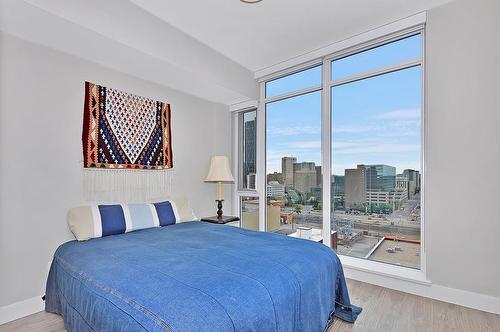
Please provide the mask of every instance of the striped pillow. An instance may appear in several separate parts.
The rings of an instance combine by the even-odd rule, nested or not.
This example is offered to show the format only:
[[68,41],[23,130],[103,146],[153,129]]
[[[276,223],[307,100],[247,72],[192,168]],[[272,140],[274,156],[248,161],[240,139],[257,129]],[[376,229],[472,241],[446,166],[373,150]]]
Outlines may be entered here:
[[71,209],[68,213],[68,224],[70,229],[78,241],[124,233],[147,228],[166,226],[174,224],[180,219],[174,201],[166,201],[152,204],[125,204],[103,205],[84,206]]

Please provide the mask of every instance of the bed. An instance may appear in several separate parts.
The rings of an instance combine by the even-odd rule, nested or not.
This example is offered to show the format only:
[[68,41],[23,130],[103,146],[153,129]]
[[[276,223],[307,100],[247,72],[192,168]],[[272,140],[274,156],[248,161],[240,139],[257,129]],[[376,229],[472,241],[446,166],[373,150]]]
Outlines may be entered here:
[[193,221],[79,242],[74,240],[61,245],[55,253],[48,278],[46,292],[46,311],[62,315],[68,331],[325,331],[332,322],[335,316],[353,323],[361,309],[350,303],[341,265],[335,253],[324,245],[311,241],[287,237],[277,234],[251,231],[231,226]]

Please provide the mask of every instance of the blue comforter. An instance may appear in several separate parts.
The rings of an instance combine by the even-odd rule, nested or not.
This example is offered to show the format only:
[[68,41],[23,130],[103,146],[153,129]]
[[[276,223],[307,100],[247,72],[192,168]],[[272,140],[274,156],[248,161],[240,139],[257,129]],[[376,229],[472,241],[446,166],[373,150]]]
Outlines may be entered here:
[[55,253],[47,284],[46,295],[46,311],[62,314],[68,331],[322,331],[332,322],[334,315],[348,321],[354,321],[361,309],[351,305],[339,259],[332,250],[321,244],[270,233],[256,232],[234,227],[197,222],[188,222],[165,227],[144,230],[81,242],[73,241],[61,245]]

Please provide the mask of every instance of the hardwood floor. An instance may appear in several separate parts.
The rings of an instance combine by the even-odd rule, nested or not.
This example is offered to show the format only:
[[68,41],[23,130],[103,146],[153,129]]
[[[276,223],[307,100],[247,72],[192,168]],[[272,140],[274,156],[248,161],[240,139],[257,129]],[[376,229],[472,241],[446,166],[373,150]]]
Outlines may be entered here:
[[[337,319],[327,332],[379,331],[383,332],[416,331],[450,331],[479,332],[485,331],[500,332],[500,316],[451,304],[396,291],[352,280],[348,280],[351,299],[354,304],[363,307],[363,311],[354,325]],[[33,332],[60,332],[65,331],[62,319],[57,315],[41,312],[0,326],[0,332],[26,331]]]

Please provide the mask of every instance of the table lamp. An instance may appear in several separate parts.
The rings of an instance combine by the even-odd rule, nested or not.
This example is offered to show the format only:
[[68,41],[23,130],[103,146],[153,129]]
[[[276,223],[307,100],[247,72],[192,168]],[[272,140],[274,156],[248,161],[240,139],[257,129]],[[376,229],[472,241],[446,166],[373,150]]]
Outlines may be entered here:
[[234,183],[234,179],[231,172],[228,158],[225,156],[213,156],[211,159],[210,168],[207,176],[204,182],[212,182],[217,183],[217,198],[216,200],[218,209],[217,214],[217,218],[222,218],[223,213],[222,208],[223,197],[222,190],[222,183]]

